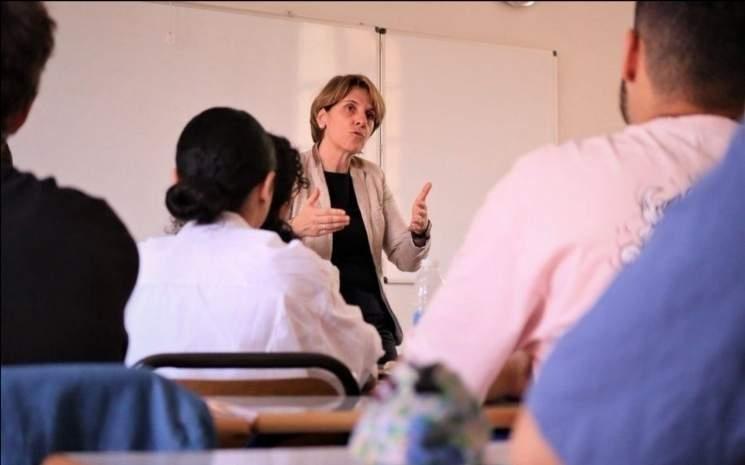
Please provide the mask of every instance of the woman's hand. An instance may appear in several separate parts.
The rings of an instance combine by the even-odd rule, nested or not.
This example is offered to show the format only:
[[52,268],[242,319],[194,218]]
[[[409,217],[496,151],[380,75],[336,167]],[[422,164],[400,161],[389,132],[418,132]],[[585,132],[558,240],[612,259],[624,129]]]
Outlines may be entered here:
[[427,182],[423,187],[421,191],[415,200],[412,209],[412,215],[409,230],[416,235],[423,235],[426,231],[429,222],[426,201],[427,196],[432,188],[431,182]]
[[320,236],[327,234],[331,234],[344,228],[349,224],[350,219],[344,210],[331,208],[319,208],[318,203],[320,195],[320,190],[316,188],[298,214],[294,217],[290,223],[294,233],[299,237]]

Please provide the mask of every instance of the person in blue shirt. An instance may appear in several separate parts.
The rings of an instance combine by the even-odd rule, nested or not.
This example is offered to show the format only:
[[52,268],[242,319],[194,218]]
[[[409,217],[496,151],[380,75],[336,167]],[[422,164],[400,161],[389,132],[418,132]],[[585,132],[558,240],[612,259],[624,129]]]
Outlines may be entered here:
[[741,124],[724,161],[671,208],[637,262],[625,269],[591,311],[558,344],[529,393],[527,407],[516,425],[512,448],[513,464],[615,465],[646,464],[745,465],[745,127]]

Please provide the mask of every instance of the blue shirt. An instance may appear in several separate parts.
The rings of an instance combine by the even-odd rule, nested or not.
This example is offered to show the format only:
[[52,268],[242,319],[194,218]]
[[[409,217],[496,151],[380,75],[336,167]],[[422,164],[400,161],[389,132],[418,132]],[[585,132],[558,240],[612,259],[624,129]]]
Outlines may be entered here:
[[565,464],[602,465],[656,464],[739,465],[745,464],[745,129],[741,124],[723,163],[694,187],[688,195],[672,205],[639,259],[625,269],[591,310],[558,344],[529,394],[528,405],[546,439]]

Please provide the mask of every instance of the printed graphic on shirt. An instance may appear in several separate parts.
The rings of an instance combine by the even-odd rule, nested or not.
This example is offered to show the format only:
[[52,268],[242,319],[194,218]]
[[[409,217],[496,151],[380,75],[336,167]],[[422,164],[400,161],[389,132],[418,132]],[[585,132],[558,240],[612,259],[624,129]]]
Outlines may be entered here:
[[658,186],[654,186],[643,190],[637,200],[639,205],[641,225],[634,228],[627,228],[624,235],[631,236],[631,238],[621,242],[617,266],[622,267],[633,262],[640,255],[644,245],[648,242],[652,235],[656,226],[662,219],[666,210],[669,206],[685,196],[690,188],[686,189],[681,193],[676,195],[671,196],[668,190]]

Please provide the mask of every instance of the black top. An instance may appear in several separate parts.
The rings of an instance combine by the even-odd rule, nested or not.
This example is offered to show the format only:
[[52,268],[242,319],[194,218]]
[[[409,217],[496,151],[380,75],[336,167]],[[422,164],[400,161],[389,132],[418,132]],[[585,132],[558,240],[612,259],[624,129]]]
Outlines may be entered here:
[[104,201],[92,198],[76,190],[58,187],[53,179],[40,180],[28,173],[21,173],[6,162],[2,162],[2,247],[1,302],[2,364],[58,362],[83,362],[124,361],[127,345],[127,336],[124,325],[124,307],[135,285],[139,262],[136,245],[123,224]]
[[352,176],[348,173],[324,172],[332,207],[345,210],[350,219],[349,225],[333,234],[333,241],[331,261],[339,270],[340,282],[340,292],[348,304],[358,306],[361,310],[363,318],[366,322],[374,326],[380,335],[385,354],[378,362],[383,363],[397,357],[395,333],[396,329],[394,321],[382,296],[366,231],[354,190]]
[[379,293],[379,287],[366,231],[354,190],[351,175],[347,173],[325,172],[324,173],[330,196],[331,207],[344,210],[350,218],[350,222],[348,226],[333,234],[333,243],[331,261],[339,270],[342,294],[346,288],[355,288],[376,293]]

